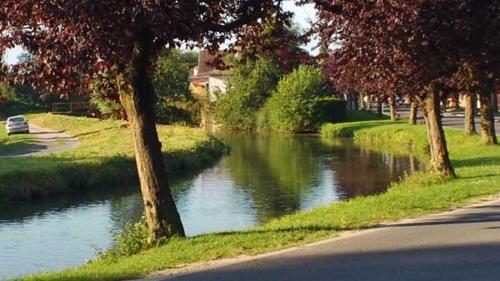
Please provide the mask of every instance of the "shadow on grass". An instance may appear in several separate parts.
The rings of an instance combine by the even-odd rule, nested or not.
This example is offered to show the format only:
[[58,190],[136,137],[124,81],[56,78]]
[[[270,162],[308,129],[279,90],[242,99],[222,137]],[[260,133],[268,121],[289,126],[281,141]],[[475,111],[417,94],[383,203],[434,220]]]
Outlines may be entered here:
[[[132,185],[138,182],[135,158],[131,156],[121,155],[99,159],[84,157],[69,157],[50,155],[52,156],[4,159],[7,169],[0,171],[0,201],[40,199],[55,195],[79,192],[91,192],[95,190],[104,188],[109,189]],[[199,145],[193,150],[187,150],[164,154],[167,165],[167,173],[173,178],[178,178],[188,176],[214,164],[225,153],[225,147],[220,141],[212,139]]]
[[479,157],[475,158],[471,158],[459,160],[453,160],[452,162],[454,166],[458,168],[461,167],[485,166],[496,165],[500,165],[500,157]]

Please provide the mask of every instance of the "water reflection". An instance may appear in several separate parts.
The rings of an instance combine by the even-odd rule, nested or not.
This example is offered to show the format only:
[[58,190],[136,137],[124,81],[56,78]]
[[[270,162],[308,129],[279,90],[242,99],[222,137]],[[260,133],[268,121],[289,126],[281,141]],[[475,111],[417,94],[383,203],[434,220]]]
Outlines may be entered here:
[[[258,136],[251,134],[224,133],[220,135],[231,148],[231,153],[223,158],[218,164],[194,176],[172,183],[173,193],[188,235],[247,228],[287,214],[344,199],[381,192],[392,181],[396,180],[405,173],[410,173],[421,168],[419,163],[410,157],[397,157],[388,153],[376,153],[356,146],[349,140],[330,142],[326,143],[314,137]],[[0,205],[0,279],[41,271],[54,270],[80,264],[96,255],[98,249],[106,249],[112,242],[112,237],[123,229],[124,225],[139,218],[142,212],[142,204],[137,187],[125,188],[109,191],[104,189],[87,194],[81,194],[45,201]]]

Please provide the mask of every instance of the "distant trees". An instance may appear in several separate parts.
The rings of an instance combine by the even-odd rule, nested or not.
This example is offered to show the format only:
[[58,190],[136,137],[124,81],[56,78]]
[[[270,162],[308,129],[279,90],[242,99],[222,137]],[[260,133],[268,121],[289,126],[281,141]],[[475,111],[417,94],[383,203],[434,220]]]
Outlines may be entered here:
[[[327,89],[327,85],[317,67],[313,66],[302,65],[286,76],[279,82],[276,89],[266,103],[261,114],[260,127],[268,128],[275,131],[288,132],[311,132],[316,131],[321,123],[328,121],[322,109],[332,100],[325,100],[331,93]],[[329,116],[335,114],[335,112],[328,112]]]
[[200,120],[200,109],[198,104],[189,87],[189,71],[197,64],[198,58],[198,52],[182,51],[178,49],[170,49],[162,52],[157,60],[155,73],[153,79],[153,85],[156,97],[155,104],[155,109],[158,122],[166,124],[181,123],[192,124],[198,124]]
[[234,67],[232,76],[228,82],[228,92],[220,96],[216,106],[216,115],[217,119],[223,126],[236,129],[249,130],[256,128],[257,114],[258,112],[275,89],[278,82],[282,75],[282,71],[280,65],[272,58],[260,56],[254,60],[249,60]]
[[422,109],[429,137],[432,169],[447,177],[454,177],[455,173],[448,156],[447,147],[440,116],[440,100],[448,82],[458,70],[463,61],[471,61],[486,73],[498,73],[499,59],[500,54],[498,41],[500,24],[499,2],[494,0],[484,1],[460,0],[430,1],[408,1],[404,0],[390,1],[383,0],[369,1],[318,1],[314,1],[319,12],[319,31],[323,40],[337,46],[332,50],[325,74],[340,87],[357,89],[391,96],[395,93],[401,93],[415,97]]

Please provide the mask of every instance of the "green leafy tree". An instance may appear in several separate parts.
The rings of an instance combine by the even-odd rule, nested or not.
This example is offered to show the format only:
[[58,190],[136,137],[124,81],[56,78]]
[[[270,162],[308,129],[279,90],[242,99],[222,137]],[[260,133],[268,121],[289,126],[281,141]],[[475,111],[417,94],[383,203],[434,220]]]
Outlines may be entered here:
[[268,128],[276,131],[293,132],[311,131],[316,129],[320,121],[317,117],[319,112],[319,108],[325,99],[327,92],[325,88],[326,84],[322,77],[319,69],[313,66],[302,65],[284,78],[279,82],[276,90],[267,102],[261,114],[262,120],[258,122],[261,127]]
[[256,117],[257,113],[275,88],[281,75],[280,67],[274,60],[260,56],[256,61],[250,61],[235,67],[233,75],[230,79],[227,93],[222,95],[216,106],[216,113],[218,121],[226,127],[247,130],[256,128]]
[[157,98],[155,103],[157,118],[160,123],[175,123],[182,122],[190,124],[195,124],[199,122],[199,106],[189,87],[189,70],[197,64],[198,56],[197,52],[183,52],[177,49],[171,49],[162,53],[158,59],[153,84]]

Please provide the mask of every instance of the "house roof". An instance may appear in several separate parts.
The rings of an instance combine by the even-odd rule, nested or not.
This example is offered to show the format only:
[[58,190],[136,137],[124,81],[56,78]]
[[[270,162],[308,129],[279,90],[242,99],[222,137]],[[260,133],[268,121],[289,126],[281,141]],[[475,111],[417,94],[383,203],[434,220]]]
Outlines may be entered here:
[[200,50],[198,60],[198,65],[191,71],[189,79],[192,82],[204,83],[208,82],[209,76],[224,76],[231,75],[232,72],[229,70],[220,70],[211,65],[211,62],[222,52],[218,52],[212,53],[207,50]]

